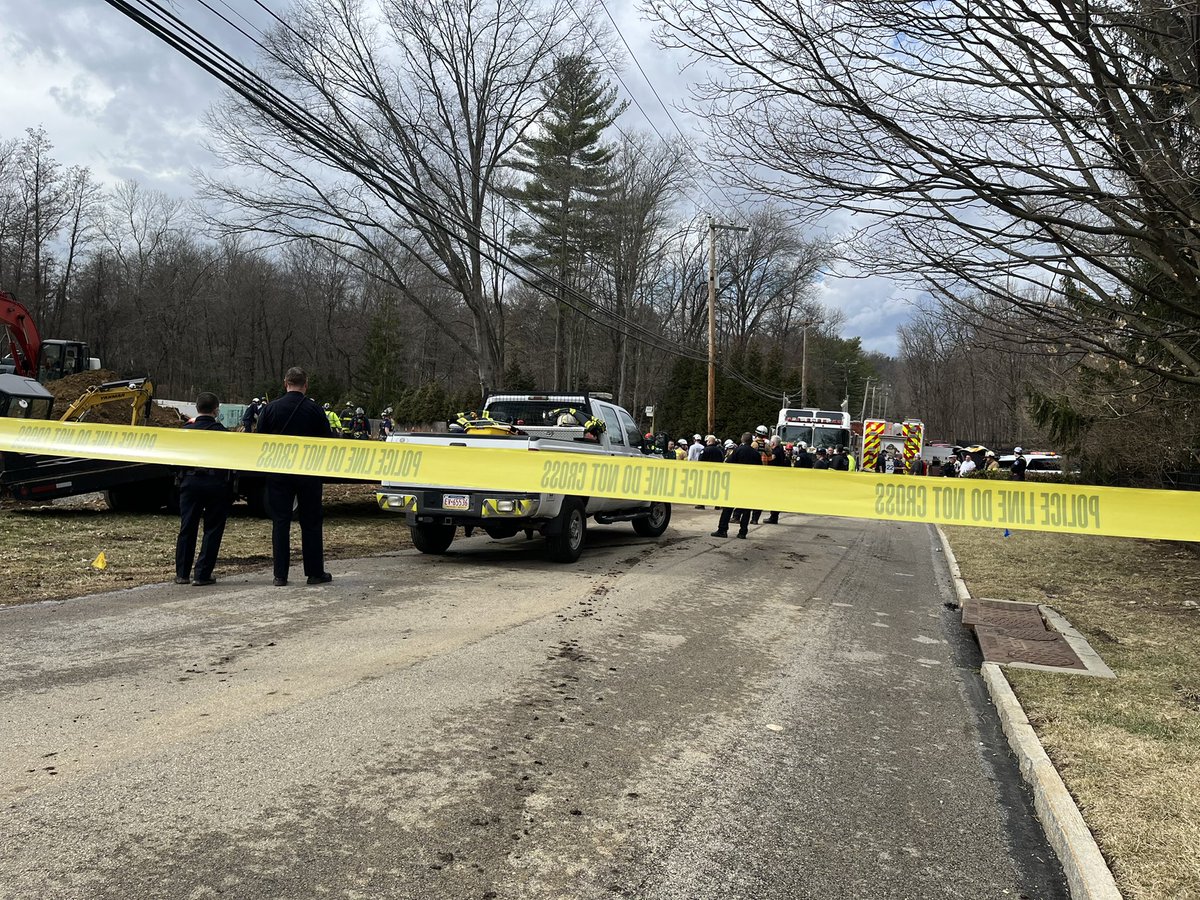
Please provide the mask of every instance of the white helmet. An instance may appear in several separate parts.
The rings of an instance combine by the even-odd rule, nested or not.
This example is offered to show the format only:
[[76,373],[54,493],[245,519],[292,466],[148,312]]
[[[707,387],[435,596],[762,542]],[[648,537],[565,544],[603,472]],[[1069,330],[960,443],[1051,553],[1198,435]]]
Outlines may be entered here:
[[355,414],[358,415],[363,415],[364,411],[362,407],[357,407],[355,410]]
[[258,403],[262,402],[260,397],[255,397],[252,402],[254,403]]
[[735,446],[733,439],[726,439],[723,446],[727,449]]
[[760,436],[765,436],[769,434],[769,429],[764,425],[758,425],[755,430],[756,434]]
[[1023,453],[1023,451],[1021,447],[1017,446],[1014,450],[1014,455],[1019,455]]
[[798,445],[800,449],[805,450],[808,446],[806,442],[802,441],[800,441]]

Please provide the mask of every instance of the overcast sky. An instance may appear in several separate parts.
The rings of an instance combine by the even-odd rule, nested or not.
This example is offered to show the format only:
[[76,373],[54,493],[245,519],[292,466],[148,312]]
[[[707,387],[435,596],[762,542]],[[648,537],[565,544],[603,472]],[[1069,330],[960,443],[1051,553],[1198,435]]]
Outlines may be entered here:
[[[22,136],[26,128],[44,126],[60,163],[88,166],[99,180],[111,184],[129,177],[182,198],[192,195],[191,173],[214,162],[203,148],[203,114],[219,95],[218,83],[101,0],[0,0],[0,47],[8,67],[0,81],[0,140]],[[822,303],[845,312],[844,337],[861,337],[866,349],[895,353],[897,328],[911,312],[904,298],[884,279],[827,278],[821,288]],[[686,102],[689,75],[680,71],[686,59],[653,46],[650,24],[641,19],[633,0],[609,0],[609,6],[649,79],[685,133],[698,131],[697,123],[675,108]],[[621,127],[648,130],[648,118],[662,135],[671,136],[676,130],[635,65],[625,59],[620,93],[637,101],[621,119]],[[244,50],[247,43],[192,0],[169,0],[180,13],[229,48]],[[252,0],[211,0],[210,5],[224,12],[235,10],[257,25],[266,17]],[[693,199],[704,213],[713,204],[697,186]],[[269,7],[284,10],[286,0],[263,0]],[[719,205],[724,199],[719,191],[707,191]]]

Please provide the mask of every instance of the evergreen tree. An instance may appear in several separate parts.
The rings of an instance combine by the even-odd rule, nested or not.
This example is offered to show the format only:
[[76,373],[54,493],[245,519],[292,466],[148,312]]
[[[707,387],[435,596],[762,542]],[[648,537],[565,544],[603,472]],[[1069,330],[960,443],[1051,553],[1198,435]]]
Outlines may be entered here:
[[389,296],[381,300],[379,311],[373,316],[363,352],[362,361],[353,378],[354,393],[358,401],[370,415],[376,415],[394,402],[403,386],[400,375],[401,363],[395,300]]
[[615,150],[603,142],[603,133],[626,106],[617,102],[615,88],[604,78],[586,56],[574,54],[559,57],[542,91],[545,104],[537,132],[524,138],[514,168],[530,176],[526,184],[509,195],[522,204],[537,223],[515,233],[515,239],[533,248],[533,259],[556,278],[554,370],[554,390],[569,388],[565,364],[568,311],[566,288],[574,283],[586,254],[598,245],[598,228],[588,226],[598,204],[608,195],[613,180],[609,168]]

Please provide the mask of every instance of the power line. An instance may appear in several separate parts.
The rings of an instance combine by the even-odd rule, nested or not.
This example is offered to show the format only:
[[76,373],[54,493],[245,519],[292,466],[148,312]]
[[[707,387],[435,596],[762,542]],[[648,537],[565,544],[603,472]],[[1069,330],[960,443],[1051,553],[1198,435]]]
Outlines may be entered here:
[[[703,165],[704,161],[700,159],[689,139],[680,126],[661,96],[623,33],[605,0],[599,0],[601,6],[629,55],[657,101],[676,131],[684,141],[689,153],[697,163]],[[720,183],[713,181],[714,186],[731,206],[736,208],[736,204],[724,189]],[[705,192],[711,202],[713,198]]]
[[[504,256],[551,285],[557,281],[421,190],[407,178],[380,165],[377,159],[367,155],[313,118],[309,112],[154,0],[134,0],[154,15],[148,15],[126,0],[106,0],[109,4],[171,46],[285,128],[384,195],[391,198],[459,244],[467,247],[463,236],[445,227],[445,222],[426,210],[405,201],[396,186],[419,198],[443,218],[461,226],[487,246],[480,253],[485,259],[534,289],[551,297],[539,283],[513,268],[500,257]],[[700,359],[700,350],[682,344],[605,309],[570,286],[557,282],[564,290],[562,300],[594,324],[616,330],[644,344],[687,358]],[[767,397],[780,396],[737,372],[721,366],[732,378]],[[580,303],[611,321],[606,324],[576,304]],[[202,0],[199,2],[224,21],[230,21]],[[265,51],[262,44],[239,28],[240,32]],[[497,248],[502,256],[490,252]]]

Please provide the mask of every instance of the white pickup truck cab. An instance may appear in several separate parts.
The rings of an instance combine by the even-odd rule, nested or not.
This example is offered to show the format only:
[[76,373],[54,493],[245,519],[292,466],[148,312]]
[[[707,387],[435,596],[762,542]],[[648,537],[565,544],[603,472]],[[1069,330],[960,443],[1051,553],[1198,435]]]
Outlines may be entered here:
[[[572,563],[580,557],[589,519],[599,524],[629,521],[640,536],[656,538],[665,532],[671,517],[671,504],[577,495],[466,489],[454,485],[384,482],[376,496],[381,509],[405,514],[415,548],[426,554],[444,554],[461,526],[467,535],[478,528],[497,540],[523,533],[530,539],[536,531],[545,537],[550,559]],[[451,433],[396,433],[388,441],[418,445],[479,447],[614,456],[642,456],[640,431],[629,412],[597,394],[503,394],[490,395],[484,403],[485,420]],[[594,419],[604,425],[588,434],[583,424]]]

